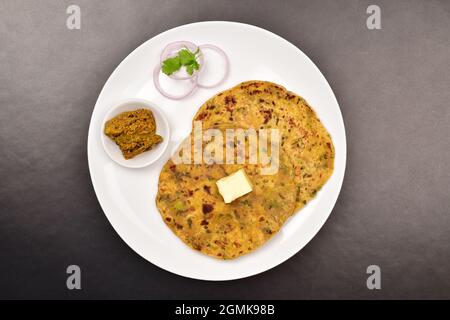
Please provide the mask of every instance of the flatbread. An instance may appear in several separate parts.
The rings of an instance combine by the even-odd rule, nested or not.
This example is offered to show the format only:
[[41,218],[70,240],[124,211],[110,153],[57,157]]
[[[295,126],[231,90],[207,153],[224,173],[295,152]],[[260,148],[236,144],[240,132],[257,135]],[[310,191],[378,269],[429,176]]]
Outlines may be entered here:
[[294,172],[294,179],[296,186],[296,210],[300,209],[312,199],[326,182],[333,172],[335,151],[330,135],[306,100],[277,84],[264,81],[248,81],[215,95],[203,104],[194,117],[193,121],[201,121],[204,129],[220,125],[229,124],[235,127],[272,128],[280,129],[282,137],[281,150],[288,156]]
[[[156,203],[165,223],[181,240],[194,249],[211,256],[222,259],[231,259],[245,254],[259,247],[269,240],[282,226],[291,215],[295,207],[295,187],[292,168],[283,155],[280,156],[278,173],[271,175],[261,175],[261,164],[249,164],[248,158],[250,153],[245,154],[245,164],[176,164],[171,159],[166,163],[160,174]],[[218,191],[216,181],[243,168],[253,186],[253,191],[237,199],[230,204],[226,204]]]
[[[266,243],[274,234],[278,232],[286,221],[313,198],[332,174],[334,165],[334,147],[330,136],[312,109],[304,99],[279,85],[263,81],[248,81],[215,95],[202,105],[193,120],[193,127],[196,120],[200,121],[204,130],[213,129],[225,130],[230,128],[237,129],[278,129],[281,135],[279,146],[278,171],[271,175],[261,175],[262,163],[249,164],[248,158],[250,154],[245,154],[246,160],[245,164],[202,163],[198,164],[176,164],[170,159],[164,166],[160,174],[156,202],[158,208],[165,223],[179,238],[192,248],[215,258],[230,259],[238,257],[254,250]],[[235,172],[243,168],[253,185],[254,190],[229,204],[225,204],[216,186],[216,181]],[[202,146],[207,148],[209,143],[203,142]]]

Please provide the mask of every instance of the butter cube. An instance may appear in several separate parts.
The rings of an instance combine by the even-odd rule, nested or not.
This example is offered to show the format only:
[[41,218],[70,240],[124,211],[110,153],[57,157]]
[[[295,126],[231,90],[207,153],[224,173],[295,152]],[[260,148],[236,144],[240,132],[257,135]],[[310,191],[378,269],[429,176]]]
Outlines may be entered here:
[[220,179],[216,182],[219,192],[222,196],[225,203],[230,203],[236,199],[246,194],[247,194],[253,190],[251,183],[244,170],[241,169],[228,176],[224,177]]

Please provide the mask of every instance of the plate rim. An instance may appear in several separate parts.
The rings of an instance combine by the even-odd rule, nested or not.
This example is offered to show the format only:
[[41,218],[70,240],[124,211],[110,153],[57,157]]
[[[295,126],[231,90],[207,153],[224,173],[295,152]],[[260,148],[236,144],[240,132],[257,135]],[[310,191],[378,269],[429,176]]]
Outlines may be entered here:
[[[100,92],[93,109],[89,123],[87,142],[87,156],[89,173],[96,197],[105,216],[110,224],[123,242],[142,258],[161,269],[176,275],[192,279],[206,281],[226,281],[242,279],[258,275],[274,268],[287,261],[297,254],[310,243],[311,240],[317,235],[331,215],[341,191],[346,172],[347,160],[347,136],[344,121],[339,103],[331,86],[321,71],[313,61],[298,47],[286,39],[273,32],[258,26],[240,22],[221,20],[212,20],[210,21],[202,21],[185,24],[174,27],[159,33],[143,42],[133,50],[117,65],[104,84]],[[226,275],[220,278],[212,277],[200,277],[176,271],[165,267],[159,264],[159,262],[151,261],[133,247],[130,240],[126,240],[118,229],[112,222],[107,212],[103,209],[105,205],[98,195],[98,184],[92,173],[91,154],[89,151],[93,133],[92,122],[93,124],[94,113],[99,101],[103,94],[107,85],[116,74],[122,65],[126,63],[139,49],[149,41],[161,37],[165,34],[176,30],[200,24],[204,25],[213,24],[231,24],[238,25],[242,27],[254,29],[264,33],[284,43],[296,51],[302,56],[307,59],[318,72],[319,76],[327,85],[338,108],[339,119],[337,119],[342,125],[343,134],[342,149],[343,165],[341,178],[337,181],[338,185],[336,187],[337,191],[330,201],[331,207],[330,212],[320,221],[320,225],[313,230],[309,236],[307,236],[303,246],[291,252],[266,268],[252,272],[242,272],[238,275]]]

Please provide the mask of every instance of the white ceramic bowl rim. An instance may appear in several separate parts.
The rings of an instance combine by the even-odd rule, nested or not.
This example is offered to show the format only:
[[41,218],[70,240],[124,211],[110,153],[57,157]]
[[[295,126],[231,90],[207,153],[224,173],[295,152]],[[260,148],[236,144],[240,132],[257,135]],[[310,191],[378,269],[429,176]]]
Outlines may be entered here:
[[[113,104],[106,114],[103,120],[100,132],[101,136],[102,145],[106,153],[112,160],[118,164],[128,168],[142,168],[150,165],[158,160],[164,153],[169,145],[170,137],[170,127],[167,119],[162,109],[152,102],[148,100],[136,98],[127,99],[121,100]],[[131,104],[137,104],[136,109],[143,108],[154,112],[157,128],[162,125],[167,132],[165,133],[162,147],[158,150],[150,150],[146,152],[156,151],[157,155],[153,157],[149,158],[149,160],[138,164],[134,161],[135,158],[127,160],[127,162],[121,161],[110,152],[110,148],[106,145],[106,141],[110,138],[105,135],[103,130],[107,121],[124,111],[117,112],[118,109]],[[158,122],[159,117],[162,123]],[[146,153],[141,154],[145,155]]]

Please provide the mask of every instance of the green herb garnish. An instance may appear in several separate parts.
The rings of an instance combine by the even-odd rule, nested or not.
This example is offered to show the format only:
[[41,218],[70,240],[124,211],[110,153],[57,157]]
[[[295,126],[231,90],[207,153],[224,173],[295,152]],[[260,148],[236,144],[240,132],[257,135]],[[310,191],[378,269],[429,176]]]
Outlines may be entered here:
[[162,72],[168,75],[170,75],[177,71],[181,68],[180,58],[177,56],[175,57],[166,59],[163,63],[162,68]]
[[162,68],[162,72],[167,75],[171,75],[175,72],[181,69],[182,65],[186,68],[186,72],[191,76],[194,72],[194,71],[199,69],[200,66],[197,60],[197,56],[200,51],[198,47],[194,53],[187,49],[180,50],[176,56],[169,58],[163,61]]

